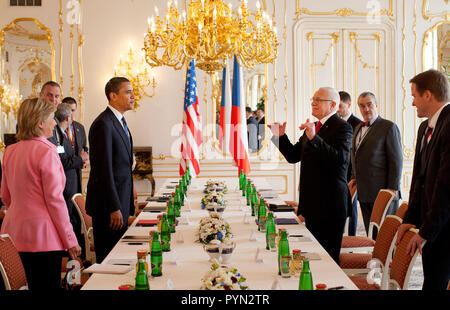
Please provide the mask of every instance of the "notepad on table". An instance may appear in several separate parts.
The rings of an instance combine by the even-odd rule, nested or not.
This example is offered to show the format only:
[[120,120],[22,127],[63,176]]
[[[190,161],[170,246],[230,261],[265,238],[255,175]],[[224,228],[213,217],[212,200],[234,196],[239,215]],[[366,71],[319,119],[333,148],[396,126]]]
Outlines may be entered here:
[[113,265],[107,264],[97,264],[97,263],[92,265],[88,268],[83,270],[84,273],[91,273],[112,274],[123,274],[127,273],[132,270],[132,266]]
[[137,222],[136,226],[143,227],[145,227],[154,226],[158,224],[158,220],[156,219],[142,219]]

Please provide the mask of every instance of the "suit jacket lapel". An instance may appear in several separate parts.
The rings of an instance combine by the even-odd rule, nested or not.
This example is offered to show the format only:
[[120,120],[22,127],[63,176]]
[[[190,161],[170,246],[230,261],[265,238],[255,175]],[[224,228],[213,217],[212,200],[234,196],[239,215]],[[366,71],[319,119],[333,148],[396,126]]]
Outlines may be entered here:
[[[382,119],[379,115],[376,120],[374,122],[369,128],[366,134],[360,144],[358,148],[358,150],[361,148],[376,130],[377,125],[379,124],[381,119]],[[361,129],[361,125],[359,125],[360,127]]]
[[432,135],[431,133],[431,138],[426,148],[426,163],[428,163],[430,154],[431,154],[431,150],[433,149],[434,145],[440,134],[443,124],[444,123],[443,118],[445,118],[448,113],[450,105],[447,105],[441,112],[437,121],[436,126],[433,130]]
[[[114,114],[108,107],[107,109],[110,114],[110,119],[111,117],[114,126],[119,133],[119,134],[121,137],[127,151],[131,159],[132,157],[130,141],[127,136],[122,126],[119,121]],[[131,138],[131,133],[130,135],[130,140]]]

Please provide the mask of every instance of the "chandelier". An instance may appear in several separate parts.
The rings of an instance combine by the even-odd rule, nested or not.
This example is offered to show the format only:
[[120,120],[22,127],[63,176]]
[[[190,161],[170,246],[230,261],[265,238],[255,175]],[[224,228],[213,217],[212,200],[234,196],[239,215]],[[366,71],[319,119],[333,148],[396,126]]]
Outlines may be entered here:
[[[128,53],[125,60],[124,60],[122,55],[120,55],[120,60],[119,64],[115,66],[114,70],[114,74],[116,77],[119,76],[127,77],[130,81],[133,87],[134,97],[134,112],[140,105],[140,100],[145,96],[152,98],[155,94],[156,82],[153,70],[152,71],[144,60],[145,57],[142,51],[140,58],[136,56],[130,43]],[[151,93],[146,92],[148,87],[151,87]],[[151,76],[149,75],[151,70]]]
[[12,113],[16,116],[17,116],[18,110],[22,99],[22,95],[19,95],[19,94],[18,90],[15,90],[15,91],[2,80],[0,84],[0,99],[1,111],[8,115]]
[[251,13],[247,6],[247,0],[243,0],[237,11],[233,11],[231,3],[227,5],[221,0],[192,0],[188,8],[188,12],[183,11],[180,15],[177,2],[169,0],[166,15],[163,19],[160,18],[158,8],[155,8],[156,18],[152,17],[148,19],[148,31],[145,37],[144,46],[146,61],[152,67],[164,65],[172,67],[178,71],[193,58],[196,63],[196,67],[208,73],[217,71],[226,66],[226,60],[236,55],[241,65],[250,68],[258,64],[273,62],[277,56],[277,48],[278,44],[276,28],[268,14],[262,10],[258,0],[256,13]]

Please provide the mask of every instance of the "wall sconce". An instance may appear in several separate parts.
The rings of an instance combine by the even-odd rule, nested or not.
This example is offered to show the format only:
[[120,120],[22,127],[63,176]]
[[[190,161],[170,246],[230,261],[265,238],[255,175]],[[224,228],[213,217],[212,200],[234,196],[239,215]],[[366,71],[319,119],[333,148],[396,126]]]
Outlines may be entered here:
[[[121,54],[119,64],[115,66],[114,73],[115,76],[122,76],[129,79],[133,87],[135,99],[134,112],[140,106],[140,102],[143,97],[153,97],[155,94],[156,83],[154,71],[150,67],[145,61],[145,55],[143,50],[139,58],[133,50],[131,43],[130,43],[128,53],[125,60]],[[146,91],[150,87],[150,93]]]

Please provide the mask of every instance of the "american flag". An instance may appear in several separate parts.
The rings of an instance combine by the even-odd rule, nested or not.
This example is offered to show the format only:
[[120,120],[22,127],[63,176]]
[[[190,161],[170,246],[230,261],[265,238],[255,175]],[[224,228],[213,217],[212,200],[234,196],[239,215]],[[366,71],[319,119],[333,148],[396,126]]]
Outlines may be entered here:
[[192,176],[196,176],[200,173],[199,158],[199,148],[202,142],[201,121],[200,115],[198,111],[198,99],[196,93],[197,84],[196,80],[194,60],[191,61],[187,70],[185,90],[182,136],[181,152],[180,171],[180,175],[183,175],[188,167]]

